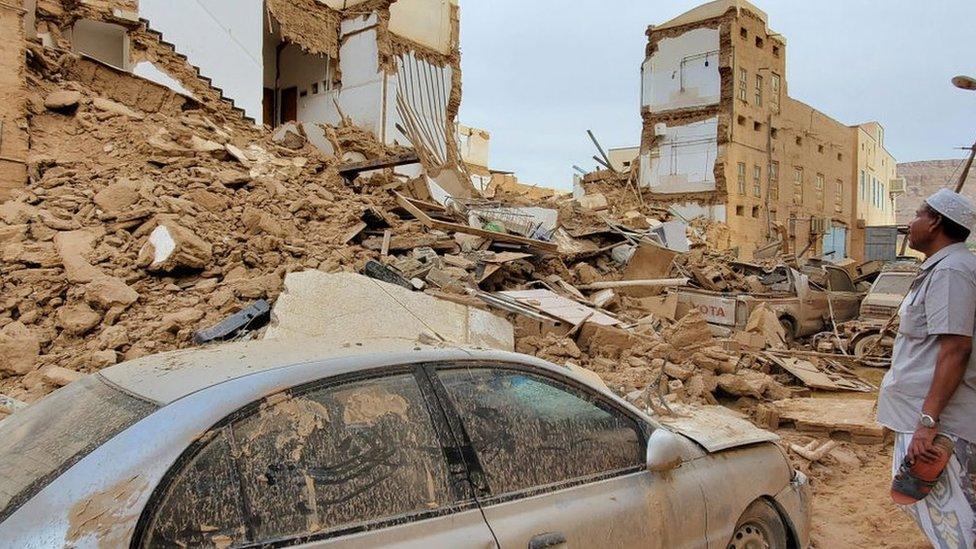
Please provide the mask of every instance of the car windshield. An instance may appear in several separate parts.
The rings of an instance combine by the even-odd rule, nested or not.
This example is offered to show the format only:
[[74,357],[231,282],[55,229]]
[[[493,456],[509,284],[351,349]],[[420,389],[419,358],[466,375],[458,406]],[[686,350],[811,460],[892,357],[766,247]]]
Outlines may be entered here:
[[871,293],[902,295],[907,295],[915,276],[900,274],[896,275],[892,274],[888,275],[882,274],[875,283]]
[[4,520],[25,502],[74,464],[115,435],[157,409],[155,405],[131,396],[110,386],[98,375],[91,375],[61,389],[33,405],[12,415],[0,423],[0,496],[0,521]]

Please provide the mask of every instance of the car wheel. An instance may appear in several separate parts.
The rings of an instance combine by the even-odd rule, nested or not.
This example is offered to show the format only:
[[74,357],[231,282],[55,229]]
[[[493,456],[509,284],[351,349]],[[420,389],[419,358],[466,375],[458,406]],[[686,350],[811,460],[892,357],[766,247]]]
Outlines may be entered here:
[[792,320],[786,317],[784,317],[779,319],[779,321],[784,330],[785,334],[785,342],[787,346],[791,346],[795,341],[796,332],[795,331],[795,327]]
[[728,545],[728,549],[786,549],[788,545],[786,529],[778,513],[767,501],[758,500],[747,508],[736,526],[733,536]]
[[855,343],[853,351],[855,357],[860,358],[865,358],[867,351],[872,349],[881,338],[880,334],[872,334],[859,338]]

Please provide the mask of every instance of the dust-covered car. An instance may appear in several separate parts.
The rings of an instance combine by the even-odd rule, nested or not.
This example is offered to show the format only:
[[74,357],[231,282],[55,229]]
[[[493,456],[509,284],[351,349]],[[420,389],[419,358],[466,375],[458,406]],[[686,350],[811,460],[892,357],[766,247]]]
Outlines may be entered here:
[[524,355],[464,348],[365,346],[324,349],[312,342],[299,344],[264,341],[169,353],[114,366],[72,384],[0,422],[0,547],[286,547],[653,547],[804,547],[808,541],[809,506],[806,477],[792,470],[772,434],[750,426],[710,425],[685,418],[668,429],[617,397],[589,376]]

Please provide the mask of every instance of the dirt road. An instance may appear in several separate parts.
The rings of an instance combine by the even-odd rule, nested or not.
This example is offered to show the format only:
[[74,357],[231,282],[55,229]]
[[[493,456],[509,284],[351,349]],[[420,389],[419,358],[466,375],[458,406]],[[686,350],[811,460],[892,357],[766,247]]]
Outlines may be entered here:
[[874,548],[905,549],[926,548],[930,546],[911,520],[896,507],[889,498],[891,449],[889,445],[863,446],[858,453],[863,466],[845,471],[840,466],[834,465],[827,471],[813,471],[812,487],[814,492],[812,541],[816,549],[855,548],[870,547]]

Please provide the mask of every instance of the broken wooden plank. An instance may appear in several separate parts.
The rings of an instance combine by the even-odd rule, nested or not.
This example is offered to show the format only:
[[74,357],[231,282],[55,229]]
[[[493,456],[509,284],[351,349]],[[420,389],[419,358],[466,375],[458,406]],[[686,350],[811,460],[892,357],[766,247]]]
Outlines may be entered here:
[[854,398],[798,398],[778,401],[771,404],[777,411],[780,417],[780,423],[792,423],[797,430],[822,438],[830,437],[847,438],[857,443],[872,444],[884,441],[885,429],[876,422],[874,400]]
[[381,256],[388,256],[389,252],[392,235],[392,230],[388,229],[384,231],[382,243],[381,248]]
[[342,164],[338,166],[338,173],[347,180],[352,180],[362,172],[377,169],[391,168],[411,164],[415,164],[419,162],[419,158],[416,153],[407,153],[405,154],[382,157],[375,159],[358,162]]
[[340,239],[340,243],[347,244],[358,236],[367,228],[367,224],[364,222],[360,222],[355,225],[348,230]]
[[419,207],[413,200],[398,193],[394,193],[396,197],[398,204],[419,220],[428,228],[451,232],[459,232],[482,237],[491,240],[521,245],[533,248],[549,253],[555,253],[559,250],[556,244],[514,235],[480,229],[461,224],[434,219]]
[[665,287],[684,286],[688,284],[689,278],[672,278],[668,279],[629,280],[598,282],[577,287],[583,290],[597,290],[623,288],[638,287]]
[[766,352],[766,357],[788,372],[796,377],[809,388],[836,391],[873,392],[877,389],[872,385],[851,373],[845,372],[830,371],[826,368],[822,368],[809,361],[793,357],[780,357]]
[[619,324],[618,320],[608,315],[559,295],[549,290],[525,290],[521,291],[513,291],[499,292],[499,294],[515,300],[525,306],[531,307],[541,312],[563,321],[574,326],[589,315],[589,322],[602,325],[611,326]]

